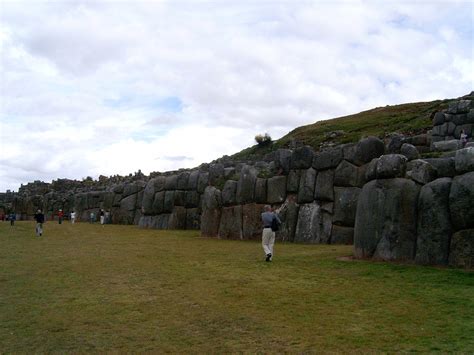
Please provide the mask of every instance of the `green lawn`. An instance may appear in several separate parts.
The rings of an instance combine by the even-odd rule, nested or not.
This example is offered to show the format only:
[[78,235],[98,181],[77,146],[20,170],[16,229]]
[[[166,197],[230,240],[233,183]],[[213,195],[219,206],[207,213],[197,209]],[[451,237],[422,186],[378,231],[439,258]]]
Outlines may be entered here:
[[214,353],[243,352],[247,353],[394,352],[474,352],[474,273],[459,270],[359,261],[345,261],[338,258],[352,254],[351,246],[276,244],[274,263],[264,263],[260,243],[200,238],[199,232],[142,230],[132,226],[46,223],[44,238],[35,238],[33,222],[17,222],[15,228],[0,222],[0,353],[139,351]]

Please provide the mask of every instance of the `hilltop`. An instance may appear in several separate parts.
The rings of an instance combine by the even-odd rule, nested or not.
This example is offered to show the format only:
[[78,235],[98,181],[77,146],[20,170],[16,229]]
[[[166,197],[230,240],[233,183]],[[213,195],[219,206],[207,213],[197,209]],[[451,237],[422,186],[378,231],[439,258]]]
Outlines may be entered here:
[[410,136],[426,132],[432,128],[432,119],[435,113],[447,108],[449,104],[458,99],[445,99],[425,102],[408,103],[375,108],[350,115],[317,122],[296,128],[271,144],[262,146],[256,145],[245,149],[231,156],[234,159],[257,159],[274,150],[302,145],[307,145],[318,151],[323,147],[347,143],[354,143],[364,137],[374,136],[382,139],[395,132],[406,136]]

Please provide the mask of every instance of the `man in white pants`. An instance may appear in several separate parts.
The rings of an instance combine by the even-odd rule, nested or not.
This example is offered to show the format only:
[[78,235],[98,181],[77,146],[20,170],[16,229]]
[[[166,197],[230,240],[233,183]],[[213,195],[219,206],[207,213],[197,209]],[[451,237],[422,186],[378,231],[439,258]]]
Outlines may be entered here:
[[272,223],[275,218],[280,225],[281,222],[277,214],[273,212],[270,205],[267,205],[264,207],[265,211],[261,215],[263,225],[262,240],[262,244],[265,254],[265,261],[269,262],[272,261],[273,254],[273,250],[275,239],[275,233],[272,229]]

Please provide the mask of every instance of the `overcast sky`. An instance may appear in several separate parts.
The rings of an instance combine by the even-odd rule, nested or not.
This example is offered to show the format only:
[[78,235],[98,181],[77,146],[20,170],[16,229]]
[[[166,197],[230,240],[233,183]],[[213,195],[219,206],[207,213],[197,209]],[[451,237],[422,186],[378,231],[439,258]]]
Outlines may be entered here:
[[474,6],[472,1],[97,1],[16,1],[0,0],[1,83],[0,124],[0,191],[17,190],[20,184],[36,180],[50,181],[59,178],[81,179],[87,176],[126,174],[141,170],[145,173],[197,166],[226,154],[232,154],[254,144],[254,135],[267,132],[276,140],[297,126],[391,104],[459,97],[473,90],[473,34]]

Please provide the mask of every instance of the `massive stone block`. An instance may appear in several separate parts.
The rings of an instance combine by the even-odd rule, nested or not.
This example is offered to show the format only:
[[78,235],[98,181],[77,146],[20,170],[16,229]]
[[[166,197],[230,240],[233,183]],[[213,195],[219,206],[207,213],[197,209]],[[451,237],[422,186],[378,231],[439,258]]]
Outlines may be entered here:
[[222,204],[221,191],[212,186],[208,186],[205,190],[202,199],[201,231],[201,236],[213,237],[217,237],[220,223],[221,211]]
[[317,170],[323,170],[327,169],[336,168],[343,158],[343,151],[342,147],[333,147],[315,154],[312,166]]
[[222,202],[224,206],[228,206],[237,204],[236,203],[236,199],[237,181],[229,180],[227,180],[224,185],[222,192]]
[[222,239],[243,239],[242,224],[242,206],[238,205],[240,206],[223,207],[221,216],[219,228],[218,237]]
[[200,174],[200,171],[198,170],[194,170],[192,171],[191,171],[189,176],[187,189],[190,190],[197,190],[198,188],[198,182]]
[[267,179],[259,178],[257,178],[255,186],[255,202],[262,204],[266,203],[267,201]]
[[174,205],[175,197],[175,191],[165,191],[163,207],[163,211],[167,213],[171,213],[173,209]]
[[405,156],[408,160],[409,161],[416,159],[417,159],[421,156],[420,155],[417,149],[414,145],[410,144],[404,143],[401,148],[400,153],[401,154]]
[[450,253],[449,260],[449,265],[457,267],[462,267],[468,269],[474,269],[474,229],[468,229],[457,232],[452,236],[451,241]]
[[317,202],[300,205],[294,241],[304,243],[313,243],[324,244],[329,243],[332,229],[331,215],[322,208],[321,204]]
[[291,169],[307,169],[311,167],[313,160],[314,155],[314,151],[311,147],[307,146],[296,148],[291,157]]
[[267,194],[267,202],[270,204],[274,204],[281,203],[285,201],[286,195],[286,190],[287,180],[285,176],[276,176],[268,179],[267,185],[268,189]]
[[455,162],[454,158],[451,157],[447,158],[428,158],[422,159],[427,162],[431,165],[436,169],[437,175],[438,178],[443,177],[454,177],[456,173],[455,166]]
[[238,204],[243,204],[255,201],[254,200],[255,194],[255,185],[257,177],[257,172],[255,168],[251,166],[246,165],[242,169],[239,180],[237,185],[236,198]]
[[144,189],[146,185],[147,184],[143,181],[138,181],[128,184],[126,184],[123,189],[123,197],[126,197],[130,195],[135,194]]
[[188,172],[182,172],[178,175],[177,180],[177,189],[180,190],[186,190],[188,186],[188,184],[190,173]]
[[407,170],[406,175],[416,182],[422,184],[426,184],[434,180],[437,176],[437,172],[435,168],[430,164],[423,160],[417,159],[410,161],[407,165]]
[[173,175],[169,175],[165,177],[165,190],[175,190],[177,189],[178,181],[178,176],[174,174]]
[[186,214],[186,229],[191,230],[199,230],[200,228],[200,213],[198,208],[188,208]]
[[160,191],[156,193],[155,194],[152,207],[151,214],[155,215],[160,214],[164,212],[164,207],[165,191]]
[[188,208],[194,208],[199,207],[200,203],[200,195],[196,192],[198,191],[186,191],[185,194],[185,207]]
[[432,120],[432,122],[433,126],[437,126],[443,124],[445,121],[445,114],[442,112],[437,112],[434,116]]
[[344,159],[338,166],[335,171],[334,180],[334,185],[338,186],[357,187],[361,187],[365,184],[366,180],[365,173],[366,175],[367,165],[359,167],[350,163]]
[[186,208],[182,206],[175,206],[169,218],[168,223],[168,229],[170,229],[181,230],[186,228]]
[[198,193],[202,194],[209,185],[209,173],[205,172],[201,172],[199,175],[198,181],[197,188]]
[[474,147],[470,147],[462,149],[456,151],[455,160],[455,166],[456,170],[458,173],[462,173],[472,171],[474,171]]
[[330,244],[338,244],[349,245],[353,244],[354,227],[349,227],[341,226],[333,224],[332,227],[332,231],[331,235]]
[[335,187],[334,190],[335,194],[334,205],[334,210],[333,223],[339,225],[353,227],[355,222],[358,198],[361,191],[361,189],[356,187]]
[[474,228],[474,172],[470,172],[453,178],[449,198],[451,220],[455,230],[470,229]]
[[289,170],[290,170],[291,158],[292,154],[291,150],[285,149],[279,149],[275,152],[274,159],[275,167],[276,171],[278,171],[284,174],[288,174]]
[[282,223],[280,230],[276,234],[277,240],[294,242],[294,238],[296,230],[296,226],[298,218],[298,214],[299,206],[297,203],[297,199],[296,195],[289,195],[283,204],[278,212],[278,215]]
[[448,264],[448,259],[452,227],[450,222],[449,201],[449,196],[452,180],[451,178],[441,178],[424,185],[421,189],[418,202],[418,210],[417,245],[415,261],[420,264]]
[[211,184],[212,185],[216,184],[224,175],[224,165],[219,163],[214,163],[216,164],[210,164],[209,169],[209,180]]
[[262,232],[262,227],[261,214],[265,206],[261,204],[252,203],[250,204],[246,204],[242,206],[242,239],[260,239]]
[[306,203],[314,201],[314,193],[316,178],[316,170],[311,168],[301,172],[298,195],[298,203]]
[[360,166],[370,162],[372,159],[380,157],[384,154],[385,147],[383,141],[375,137],[368,137],[361,140],[354,146],[349,146],[349,148],[344,149],[344,158],[355,165]]
[[297,193],[299,188],[299,183],[301,174],[301,170],[290,170],[290,171],[287,178],[287,192],[290,193]]
[[120,208],[125,211],[133,211],[136,209],[137,195],[138,194],[132,194],[134,195],[130,195],[122,199],[120,203]]
[[377,161],[376,169],[376,173],[377,179],[384,179],[389,178],[404,177],[406,171],[406,167],[407,159],[406,157],[400,154],[391,154],[389,155],[384,155],[380,157]]
[[386,260],[412,260],[415,254],[417,212],[417,203],[419,188],[413,181],[407,179],[396,178],[390,179],[373,180],[364,186],[359,196],[357,207],[354,236],[354,248],[355,256],[359,258],[371,258]]
[[316,179],[315,192],[315,196],[314,194],[316,200],[330,201],[334,201],[334,189],[333,191],[334,183],[334,170],[326,170],[320,171],[317,175]]
[[175,191],[174,192],[174,206],[185,206],[185,205],[186,199],[185,201],[186,192],[183,190],[177,190]]

